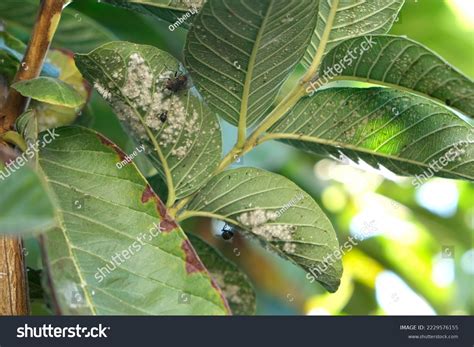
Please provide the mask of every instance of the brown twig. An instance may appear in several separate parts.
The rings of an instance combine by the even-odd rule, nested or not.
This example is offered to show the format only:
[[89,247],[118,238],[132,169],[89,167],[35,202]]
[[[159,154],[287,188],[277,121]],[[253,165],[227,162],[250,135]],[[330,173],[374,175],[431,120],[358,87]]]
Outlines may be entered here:
[[[40,6],[38,16],[32,32],[31,38],[24,57],[20,67],[14,78],[14,82],[35,78],[39,76],[48,50],[60,19],[64,3],[64,0],[42,0]],[[11,130],[17,117],[24,112],[29,103],[29,99],[23,96],[15,90],[11,88],[4,107],[0,113],[0,123],[3,123],[0,130],[0,133]]]
[[[20,238],[0,236],[0,315],[25,315],[29,314],[28,295],[28,289],[22,242]],[[15,75],[14,82],[35,78],[39,76],[47,53],[61,16],[65,0],[42,0],[40,6],[37,19],[35,23],[27,49],[19,70]],[[29,98],[24,97],[11,87],[6,100],[0,111],[0,134],[12,129],[18,116],[26,110],[29,102]]]

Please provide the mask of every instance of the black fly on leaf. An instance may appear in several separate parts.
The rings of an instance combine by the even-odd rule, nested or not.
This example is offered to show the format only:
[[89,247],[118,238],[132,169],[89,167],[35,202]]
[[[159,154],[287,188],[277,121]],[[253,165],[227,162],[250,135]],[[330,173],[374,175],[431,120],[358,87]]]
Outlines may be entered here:
[[222,229],[222,233],[221,235],[223,239],[227,241],[233,238],[234,234],[234,228],[230,225],[226,223]]

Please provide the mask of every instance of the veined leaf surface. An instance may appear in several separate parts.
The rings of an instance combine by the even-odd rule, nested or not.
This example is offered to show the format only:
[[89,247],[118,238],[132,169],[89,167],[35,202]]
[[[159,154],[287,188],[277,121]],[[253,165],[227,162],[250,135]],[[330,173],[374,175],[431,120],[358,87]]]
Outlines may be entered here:
[[389,31],[399,12],[404,3],[404,0],[320,0],[320,2],[317,25],[309,46],[305,54],[303,62],[305,65],[310,66],[315,56],[319,54],[322,56],[326,53],[333,47],[344,40],[357,36],[368,34],[384,34]]
[[[170,219],[164,206],[133,163],[119,170],[115,164],[124,158],[124,153],[104,137],[86,128],[68,127],[57,130],[59,137],[40,152],[40,165],[55,196],[60,225],[45,235],[47,258],[46,266],[49,272],[55,304],[63,314],[133,315],[212,314],[224,314],[228,313],[227,304],[180,227]],[[187,298],[187,302],[179,301],[183,295]]]
[[[103,2],[125,8],[145,14],[153,16],[171,23],[173,23],[181,18],[184,21],[179,25],[184,28],[188,28],[192,20],[192,16],[199,10],[204,2],[204,0],[190,0],[186,1],[176,0],[106,0]],[[189,19],[184,15],[189,12]]]
[[331,88],[317,92],[313,97],[307,97],[301,100],[292,111],[279,121],[271,130],[270,138],[280,139],[297,147],[313,153],[340,158],[348,158],[356,162],[361,159],[376,168],[384,167],[399,175],[406,176],[428,173],[443,177],[461,179],[474,180],[474,138],[473,127],[445,108],[425,98],[403,92],[385,88]]
[[[206,182],[218,164],[221,156],[221,137],[219,124],[216,116],[205,106],[203,102],[193,91],[188,89],[171,94],[166,88],[169,78],[173,79],[176,71],[180,74],[178,61],[168,54],[154,47],[122,42],[114,42],[100,47],[87,55],[77,55],[76,60],[79,68],[89,80],[93,82],[99,93],[111,104],[118,116],[138,142],[145,144],[147,153],[163,177],[174,184],[168,191],[174,191],[177,199],[192,193]],[[160,119],[165,115],[164,120]]]
[[315,26],[317,1],[313,0],[267,0],[251,1],[229,0],[208,0],[195,20],[188,34],[185,52],[186,65],[201,93],[212,108],[221,116],[234,125],[239,124],[249,126],[263,118],[273,103],[282,85],[297,63],[301,60]]
[[[410,91],[442,102],[465,113],[474,118],[474,82],[469,78],[451,66],[439,56],[422,45],[405,37],[382,35],[371,36],[354,38],[344,41],[332,49],[324,59],[321,68],[322,72],[339,64],[337,79],[362,81]],[[368,38],[373,44],[372,48],[363,54],[355,53],[356,59],[352,59],[346,54],[351,50],[360,46]]]
[[312,274],[326,289],[332,292],[336,291],[339,285],[342,272],[342,263],[333,256],[331,261],[327,259],[338,249],[338,241],[332,225],[324,213],[309,195],[292,182],[282,176],[259,169],[251,168],[242,168],[223,172],[212,179],[196,196],[188,205],[189,215],[200,215],[217,218],[237,226],[243,230],[245,234],[256,238],[268,249],[293,262]]

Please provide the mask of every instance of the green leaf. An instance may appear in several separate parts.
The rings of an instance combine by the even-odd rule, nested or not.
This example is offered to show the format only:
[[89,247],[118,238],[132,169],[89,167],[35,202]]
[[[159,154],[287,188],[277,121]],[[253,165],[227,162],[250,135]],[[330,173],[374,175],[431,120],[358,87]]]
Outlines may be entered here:
[[[453,178],[474,180],[474,154],[473,127],[445,108],[424,98],[404,92],[383,88],[358,89],[354,88],[331,88],[317,92],[313,97],[306,97],[299,102],[294,109],[272,128],[268,138],[279,139],[312,153],[344,159],[348,158],[356,162],[361,160],[376,168],[385,168],[399,175],[408,176],[422,174]],[[442,157],[450,159],[447,163]]]
[[310,66],[316,54],[324,55],[333,47],[344,40],[357,36],[368,34],[384,34],[389,31],[399,12],[404,3],[404,0],[375,0],[367,1],[345,0],[321,0],[319,8],[318,21],[310,44],[305,54],[303,62],[305,65]]
[[327,266],[323,264],[325,258],[338,251],[338,241],[331,223],[313,199],[305,192],[292,182],[282,176],[262,170],[253,168],[242,168],[223,172],[212,179],[196,196],[187,207],[188,212],[184,212],[183,216],[199,215],[217,218],[237,226],[247,235],[257,238],[266,248],[299,265],[307,271],[318,269],[324,270],[316,279],[330,292],[336,291],[339,285],[342,272],[342,262],[332,257],[333,261],[326,260]]
[[221,116],[234,125],[249,126],[264,118],[273,103],[282,85],[297,63],[301,60],[315,26],[316,12],[318,1],[312,0],[266,0],[243,2],[236,0],[224,1],[218,0],[208,0],[196,18],[188,34],[185,52],[185,61],[194,81],[210,106]]
[[254,315],[256,310],[256,295],[252,286],[247,276],[235,265],[225,258],[216,250],[198,237],[189,234],[187,235],[196,251],[206,267],[210,271],[211,275],[223,292],[234,315]]
[[[54,193],[61,225],[45,235],[45,244],[47,251],[47,266],[56,303],[62,314],[132,315],[148,314],[153,315],[228,314],[226,303],[180,227],[169,217],[165,208],[133,163],[117,170],[116,163],[122,161],[125,154],[107,139],[86,128],[68,127],[58,129],[56,140],[40,152],[40,164]],[[179,302],[184,295],[188,300]]]
[[7,153],[4,147],[0,149],[0,233],[7,234],[24,234],[44,231],[55,225],[55,219],[53,206],[42,179],[27,163],[27,161],[33,153],[31,148],[24,155],[18,156],[12,153]]
[[58,79],[47,77],[38,77],[38,78],[16,82],[11,86],[24,96],[49,104],[68,107],[78,107],[86,102],[86,99],[81,96],[72,86]]
[[[136,141],[145,145],[147,153],[159,172],[168,184],[169,196],[175,194],[178,199],[194,192],[208,181],[211,174],[218,165],[221,157],[221,137],[219,124],[217,118],[194,92],[188,89],[173,93],[165,88],[170,78],[174,79],[175,72],[179,70],[179,62],[169,54],[154,47],[123,42],[114,42],[103,46],[86,55],[77,55],[76,60],[79,68],[88,79],[94,83],[95,87],[114,109],[121,121],[132,134]],[[161,117],[166,114],[164,122]]]
[[[380,35],[354,38],[341,43],[332,49],[322,62],[321,70],[325,71],[338,65],[336,79],[346,79],[379,84],[416,93],[440,101],[469,115],[474,118],[474,82],[469,78],[451,66],[439,56],[422,45],[405,37]],[[372,48],[361,55],[356,53],[356,60],[347,54],[349,50],[360,46],[365,39],[373,43]]]
[[[86,52],[101,44],[112,40],[116,40],[116,36],[99,23],[78,11],[67,7],[63,12],[53,43],[53,47],[57,47],[66,48],[76,52]],[[39,2],[34,0],[23,0],[20,7],[18,0],[2,0],[0,3],[0,16],[5,22],[7,29],[11,32],[25,40],[29,38],[37,13]]]
[[36,112],[33,110],[29,110],[18,117],[16,124],[16,128],[28,145],[31,145],[35,143],[37,139],[39,131],[38,128],[38,124]]
[[72,87],[80,96],[83,101],[79,106],[73,107],[49,104],[37,101],[33,101],[30,107],[37,112],[38,124],[40,131],[50,128],[54,128],[66,125],[70,125],[74,122],[81,110],[85,105],[91,93],[91,87],[82,76],[75,64],[73,56],[70,51],[51,49],[48,54],[47,60],[57,66],[60,72],[58,79]]
[[[190,18],[195,14],[196,10],[198,11],[201,7],[204,1],[205,0],[191,0],[187,1],[175,0],[104,0],[104,2],[117,6],[155,17],[159,19],[164,20],[170,23],[174,23],[181,18],[182,22],[179,27],[188,28],[191,20]],[[189,19],[185,14],[189,11]]]

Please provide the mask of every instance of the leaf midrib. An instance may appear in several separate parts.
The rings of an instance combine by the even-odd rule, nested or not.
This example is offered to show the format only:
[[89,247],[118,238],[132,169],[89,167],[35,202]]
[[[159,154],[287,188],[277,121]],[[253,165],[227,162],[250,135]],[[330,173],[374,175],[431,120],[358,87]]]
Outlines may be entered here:
[[[130,101],[121,91],[121,87],[117,84],[116,80],[112,78],[92,56],[93,55],[83,55],[86,59],[89,58],[102,72],[115,86],[119,90],[121,95],[128,105],[134,112],[139,119],[155,149],[159,157],[162,164],[168,186],[168,197],[167,206],[174,203],[175,195],[175,190],[173,177],[167,161],[157,141],[149,128],[146,124],[143,118]],[[148,58],[147,61],[148,64]]]
[[253,45],[251,56],[250,54],[249,63],[247,69],[247,73],[244,84],[240,114],[239,121],[239,129],[246,129],[247,125],[248,103],[249,102],[250,90],[253,79],[254,69],[255,69],[257,56],[259,51],[263,35],[266,29],[267,24],[274,5],[274,0],[271,0],[263,19],[262,25],[261,25],[256,37],[254,47]]

